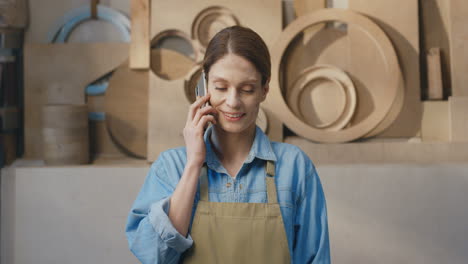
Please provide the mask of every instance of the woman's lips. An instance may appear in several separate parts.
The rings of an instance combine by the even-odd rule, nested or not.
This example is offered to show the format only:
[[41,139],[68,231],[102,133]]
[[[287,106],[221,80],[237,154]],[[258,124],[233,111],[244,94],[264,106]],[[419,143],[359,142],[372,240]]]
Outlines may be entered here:
[[241,119],[245,116],[245,113],[234,113],[222,112],[221,110],[221,112],[226,119],[230,121],[237,121]]

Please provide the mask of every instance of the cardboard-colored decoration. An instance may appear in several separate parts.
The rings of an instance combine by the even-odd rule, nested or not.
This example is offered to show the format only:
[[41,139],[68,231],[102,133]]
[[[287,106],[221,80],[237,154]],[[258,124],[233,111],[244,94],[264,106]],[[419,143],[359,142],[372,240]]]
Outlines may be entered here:
[[24,48],[24,59],[25,117],[25,157],[32,159],[42,159],[42,140],[39,132],[42,128],[41,107],[46,103],[65,104],[85,104],[85,87],[100,77],[116,68],[125,61],[128,56],[129,44],[117,43],[99,43],[89,44],[70,43],[66,44],[26,44]]
[[[401,73],[395,52],[391,43],[385,32],[371,20],[353,11],[340,9],[323,9],[299,18],[288,26],[283,32],[273,50],[272,54],[272,70],[271,93],[267,100],[269,106],[274,106],[273,109],[289,128],[299,135],[308,139],[321,142],[344,142],[354,140],[366,135],[385,121],[386,116],[390,111],[395,101],[397,101],[399,92],[402,88],[401,83]],[[348,24],[348,27],[354,27],[372,38],[374,43],[373,47],[378,49],[383,59],[379,69],[382,77],[377,85],[369,87],[370,96],[365,97],[358,95],[358,100],[369,100],[375,103],[371,112],[367,114],[363,120],[339,131],[324,131],[309,126],[296,117],[287,106],[284,100],[284,91],[281,91],[280,71],[284,55],[291,41],[296,38],[297,34],[302,32],[305,28],[328,21],[339,21]],[[338,58],[341,56],[335,53],[329,53],[330,57]],[[339,64],[334,66],[342,68]],[[345,60],[343,67],[347,64]],[[375,61],[375,57],[371,58]],[[353,82],[357,81],[353,78]]]
[[450,129],[450,141],[455,142],[468,142],[468,96],[453,96],[449,97],[449,101],[450,123],[449,127]]
[[467,28],[468,20],[468,1],[462,0],[450,0],[450,27],[451,31],[450,38],[451,72],[452,74],[452,96],[468,96],[468,89],[467,85],[468,81],[468,75],[466,74],[468,71],[468,48],[467,44],[468,34],[468,26]]
[[151,69],[153,73],[157,75],[157,77],[167,80],[173,80],[182,79],[192,70],[195,65],[195,61],[192,59],[175,51],[167,49],[151,49]]
[[423,104],[423,115],[421,127],[421,135],[422,141],[427,142],[435,141],[446,142],[450,141],[449,132],[450,126],[449,105],[448,101],[424,101]]
[[432,48],[428,51],[427,56],[427,62],[428,90],[428,94],[427,98],[430,100],[443,100],[443,87],[442,78],[441,63],[440,48]]
[[131,21],[132,25],[131,30],[130,59],[130,69],[148,69],[150,66],[150,27],[150,8],[151,0],[131,0]]
[[[388,127],[382,133],[379,137],[411,137],[416,135],[419,130],[419,126],[422,114],[422,107],[420,97],[421,91],[420,86],[419,43],[418,0],[402,0],[394,1],[376,0],[372,1],[362,0],[349,0],[349,8],[369,17],[384,30],[391,40],[397,53],[403,74],[404,80],[404,100],[400,114],[394,113],[395,121],[390,123]],[[360,64],[354,64],[353,67],[364,66]]]
[[117,144],[135,156],[141,158],[146,158],[147,152],[148,97],[149,75],[149,70],[134,70],[130,69],[128,60],[118,67],[111,77],[105,96],[105,101],[106,123],[110,134]]
[[[197,44],[196,37],[198,34],[193,35],[193,29],[200,28],[196,25],[202,25],[203,29],[200,31],[209,33],[208,35],[213,36],[216,30],[222,29],[219,24],[227,26],[232,24],[233,17],[240,25],[249,27],[258,33],[264,40],[269,47],[275,42],[282,28],[282,23],[281,19],[282,15],[281,1],[252,0],[247,3],[242,1],[218,0],[195,0],[191,1],[179,0],[165,1],[157,0],[152,2],[151,9],[151,35],[154,36],[166,31],[173,30],[178,30],[189,36],[194,41],[194,50],[198,51],[197,57],[197,61],[202,61],[204,49],[202,44]],[[199,19],[208,13],[215,8],[219,10],[213,19]],[[206,21],[201,24],[196,21]],[[212,30],[212,32],[207,31],[206,29]],[[207,42],[204,39],[202,43]]]

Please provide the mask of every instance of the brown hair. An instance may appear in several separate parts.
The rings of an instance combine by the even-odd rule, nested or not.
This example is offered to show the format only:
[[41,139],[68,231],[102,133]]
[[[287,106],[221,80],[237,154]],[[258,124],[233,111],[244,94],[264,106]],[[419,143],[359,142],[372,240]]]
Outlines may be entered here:
[[261,84],[264,86],[271,75],[271,64],[269,51],[263,39],[255,32],[251,29],[239,26],[234,26],[223,29],[212,38],[207,47],[203,63],[203,67],[207,79],[211,66],[228,53],[233,53],[246,59],[254,65],[262,77]]

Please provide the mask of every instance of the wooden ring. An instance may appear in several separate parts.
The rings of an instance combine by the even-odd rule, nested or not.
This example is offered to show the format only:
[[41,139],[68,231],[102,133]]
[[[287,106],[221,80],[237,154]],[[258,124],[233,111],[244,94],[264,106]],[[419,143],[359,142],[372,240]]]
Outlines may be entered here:
[[[317,128],[335,131],[342,129],[349,123],[353,116],[357,105],[356,92],[353,82],[345,72],[338,68],[330,65],[316,65],[311,67],[306,68],[293,83],[290,94],[287,96],[288,100],[288,104],[292,111],[301,117],[304,121]],[[343,107],[338,112],[340,113],[336,119],[324,124],[314,124],[306,121],[304,113],[302,113],[298,104],[300,95],[305,90],[303,90],[309,83],[322,78],[334,82],[337,87],[339,87],[342,93],[343,103]]]
[[[401,78],[401,72],[395,51],[390,40],[382,29],[370,19],[351,10],[335,9],[330,9],[319,10],[313,13],[305,15],[297,19],[286,28],[279,37],[277,42],[273,49],[271,91],[270,103],[275,107],[271,107],[275,112],[285,123],[288,127],[298,135],[314,141],[335,143],[351,141],[360,138],[370,132],[379,125],[389,112],[397,96],[399,85]],[[281,92],[279,76],[279,72],[283,56],[292,40],[300,33],[309,27],[320,23],[338,21],[356,26],[373,37],[376,43],[378,43],[382,54],[385,58],[387,63],[386,68],[388,79],[383,82],[389,86],[384,92],[384,98],[387,98],[372,113],[357,124],[338,131],[328,131],[312,127],[301,120],[291,112],[287,105]]]

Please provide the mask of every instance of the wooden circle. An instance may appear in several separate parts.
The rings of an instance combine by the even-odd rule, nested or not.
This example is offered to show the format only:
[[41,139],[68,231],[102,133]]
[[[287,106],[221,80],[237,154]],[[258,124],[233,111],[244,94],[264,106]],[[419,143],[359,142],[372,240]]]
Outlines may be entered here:
[[194,60],[178,52],[172,50],[159,48],[157,49],[151,49],[151,70],[159,77],[165,80],[175,80],[184,78],[187,74],[193,67],[195,64]]
[[[287,96],[288,100],[288,104],[291,110],[305,122],[314,127],[317,128],[335,131],[342,129],[349,123],[352,118],[357,105],[356,92],[353,83],[347,74],[340,69],[336,67],[328,65],[317,65],[305,69],[300,75],[298,79],[293,82],[293,86],[289,95]],[[304,98],[303,94],[306,86],[312,82],[326,79],[341,91],[341,98],[342,103],[337,112],[335,107],[340,105],[330,101],[330,97],[324,98],[319,98],[319,102],[322,105],[311,105],[309,102],[305,107],[310,110],[306,113],[301,109],[299,98]],[[311,113],[310,109],[312,107],[321,111],[325,111],[327,114],[335,112],[337,117],[325,123],[320,123],[312,118],[307,119],[307,113],[310,117]]]
[[230,26],[239,25],[239,22],[235,15],[227,8],[215,6],[216,7],[210,7],[203,10],[198,14],[193,22],[192,27],[192,37],[199,42],[201,50],[205,50],[209,42],[216,33],[225,28]]
[[135,157],[145,158],[147,154],[147,132],[148,110],[148,97],[149,71],[133,70],[129,68],[129,63],[127,59],[122,65],[120,65],[110,78],[109,84],[105,94],[105,102],[106,122],[108,130],[116,144]]
[[[272,61],[271,101],[274,105],[274,110],[278,116],[282,119],[289,128],[301,136],[314,141],[323,142],[345,142],[357,139],[365,135],[378,126],[389,112],[397,96],[401,77],[401,73],[396,54],[391,42],[383,30],[370,19],[351,10],[335,9],[323,9],[310,14],[304,15],[293,22],[282,32],[272,52],[273,56]],[[300,32],[309,27],[320,23],[338,21],[357,26],[371,36],[379,46],[381,53],[386,60],[386,64],[387,80],[383,80],[387,87],[380,96],[382,99],[371,114],[363,119],[360,123],[350,126],[338,131],[328,131],[315,128],[310,126],[295,116],[288,107],[281,92],[279,74],[282,58],[291,42]]]
[[185,94],[187,99],[190,104],[194,103],[196,99],[196,95],[195,90],[197,86],[198,82],[201,77],[202,70],[201,65],[198,64],[193,67],[187,75],[184,82],[184,86]]
[[[196,42],[192,41],[191,37],[187,34],[179,30],[166,30],[157,34],[151,41],[151,49],[157,49],[161,48],[170,49],[183,54],[189,57],[193,60],[198,61],[200,53],[196,49]],[[176,39],[183,42],[177,43],[172,43],[169,48],[162,44],[166,40],[172,40]],[[190,49],[189,55],[187,52],[187,48]]]
[[88,109],[86,105],[45,105],[42,110],[43,128],[42,127],[43,147],[43,152],[44,160],[47,165],[63,165],[84,164],[89,163],[88,116]]

